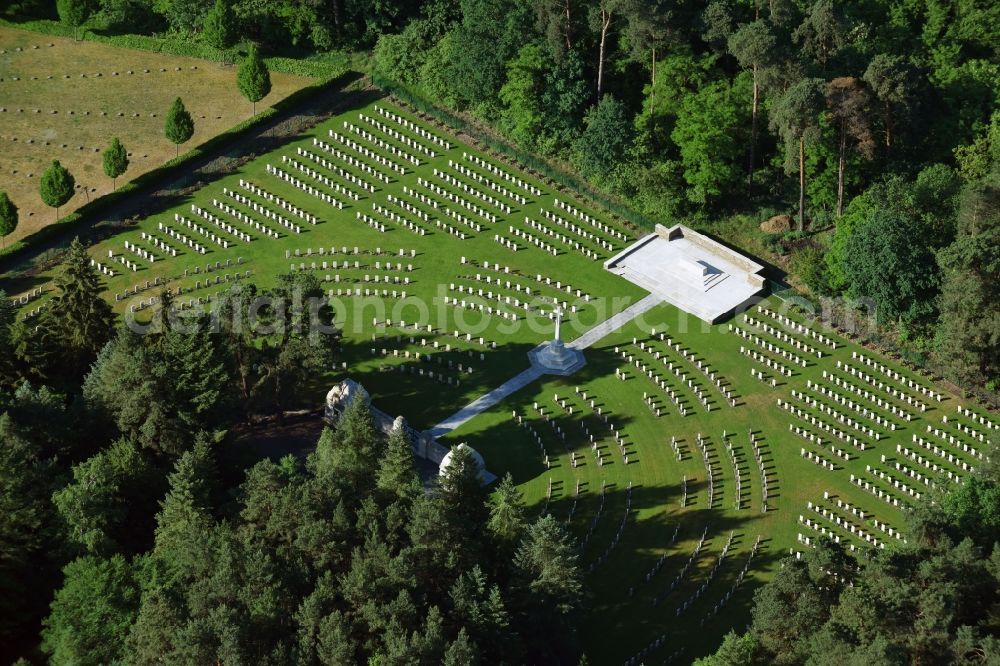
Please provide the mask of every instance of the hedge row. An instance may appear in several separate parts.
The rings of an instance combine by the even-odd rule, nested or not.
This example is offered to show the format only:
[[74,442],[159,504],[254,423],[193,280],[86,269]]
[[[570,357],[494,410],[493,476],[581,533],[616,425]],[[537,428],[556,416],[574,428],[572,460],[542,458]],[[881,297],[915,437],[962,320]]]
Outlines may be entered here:
[[655,226],[656,222],[598,191],[579,178],[555,167],[549,163],[500,139],[496,136],[486,132],[457,115],[439,107],[419,93],[408,87],[373,73],[371,77],[374,84],[406,102],[419,111],[435,118],[454,129],[473,137],[479,142],[575,192],[582,197],[593,201],[641,229],[652,230]]

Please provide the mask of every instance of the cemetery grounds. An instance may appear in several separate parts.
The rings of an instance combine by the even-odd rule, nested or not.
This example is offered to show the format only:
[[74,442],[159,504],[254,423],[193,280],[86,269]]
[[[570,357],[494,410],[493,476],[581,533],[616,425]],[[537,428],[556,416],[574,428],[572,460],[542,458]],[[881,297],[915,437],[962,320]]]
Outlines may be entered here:
[[[129,153],[129,169],[117,181],[118,186],[175,158],[175,147],[164,135],[165,114],[176,97],[181,96],[194,121],[195,133],[180,149],[184,153],[252,116],[252,105],[236,90],[236,67],[200,60],[36,33],[0,26],[0,173],[4,189],[21,211],[19,228],[5,240],[13,242],[55,221],[55,211],[41,203],[38,184],[43,171],[56,158],[74,175],[78,186],[76,195],[59,210],[60,217],[112,190],[112,181],[103,174],[102,154],[114,137],[120,138]],[[272,91],[259,105],[261,111],[314,82],[305,77],[272,72]]]
[[[534,516],[549,512],[566,523],[581,544],[580,560],[592,591],[581,632],[591,663],[687,662],[714,649],[725,632],[747,625],[753,592],[791,554],[804,551],[826,534],[850,548],[891,547],[906,538],[904,510],[913,497],[960,481],[996,439],[997,420],[924,377],[861,348],[772,296],[745,314],[711,326],[663,303],[584,350],[588,364],[569,378],[544,376],[441,437],[446,444],[465,442],[483,454],[490,472],[514,475]],[[213,294],[248,280],[266,288],[287,271],[314,271],[332,297],[343,336],[337,368],[301,389],[303,401],[316,406],[332,384],[349,377],[363,383],[379,408],[426,430],[528,367],[526,352],[551,336],[553,300],[566,303],[562,337],[569,340],[647,295],[641,289],[603,269],[602,263],[640,233],[507,161],[457,140],[451,133],[386,98],[343,113],[89,250],[106,281],[108,298],[119,313],[141,319],[152,311],[161,289],[169,286],[181,308],[210,303]],[[19,309],[26,317],[46,306],[45,284]]]

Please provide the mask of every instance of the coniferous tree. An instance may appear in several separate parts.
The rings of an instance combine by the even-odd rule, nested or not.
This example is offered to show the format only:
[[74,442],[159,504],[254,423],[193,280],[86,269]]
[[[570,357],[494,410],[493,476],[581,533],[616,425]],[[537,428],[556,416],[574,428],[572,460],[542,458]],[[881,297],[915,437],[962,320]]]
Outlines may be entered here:
[[129,161],[127,151],[119,139],[115,137],[108,148],[103,154],[103,169],[106,176],[112,178],[113,182],[113,189],[116,189],[116,179],[126,171],[129,165]]
[[193,136],[194,130],[194,123],[191,115],[185,108],[182,100],[179,96],[173,103],[167,114],[165,124],[165,134],[169,141],[175,144],[175,156],[179,155],[179,145],[186,142]]
[[5,244],[5,238],[16,230],[18,223],[18,210],[16,206],[10,199],[6,192],[0,192],[0,237]]
[[216,0],[213,9],[206,15],[203,28],[202,35],[206,42],[222,54],[225,62],[225,54],[235,41],[237,37],[236,22],[230,3],[223,0]]
[[421,484],[414,465],[414,456],[409,434],[404,426],[392,429],[387,440],[386,451],[379,463],[379,467],[376,476],[376,483],[379,490],[388,497],[410,499],[420,492]]
[[814,140],[818,134],[818,115],[823,105],[823,81],[819,79],[804,79],[790,88],[784,95],[776,100],[772,108],[771,124],[781,136],[785,144],[786,152],[786,172],[794,171],[796,163],[799,176],[798,228],[802,232],[805,221],[805,146]]
[[521,538],[526,524],[525,517],[526,511],[523,498],[523,494],[514,482],[511,473],[507,472],[498,485],[491,503],[491,508],[488,526],[495,537],[503,543],[514,544]]
[[442,664],[445,666],[476,666],[479,662],[479,655],[478,650],[475,644],[469,637],[464,627],[460,631],[455,641],[450,644],[446,650]]
[[54,280],[55,292],[47,308],[43,312],[39,328],[41,343],[53,350],[57,366],[51,370],[67,379],[78,381],[112,334],[114,317],[111,307],[101,296],[103,288],[98,272],[90,263],[90,258],[78,237],[71,243],[68,254]]
[[270,93],[271,87],[270,73],[260,54],[256,44],[251,44],[247,56],[240,65],[237,76],[237,85],[242,95],[252,102],[254,115],[256,103],[260,101]]
[[58,219],[58,209],[72,198],[75,187],[75,180],[71,173],[55,159],[50,166],[43,172],[40,182],[40,195],[44,203],[56,209],[56,219]]

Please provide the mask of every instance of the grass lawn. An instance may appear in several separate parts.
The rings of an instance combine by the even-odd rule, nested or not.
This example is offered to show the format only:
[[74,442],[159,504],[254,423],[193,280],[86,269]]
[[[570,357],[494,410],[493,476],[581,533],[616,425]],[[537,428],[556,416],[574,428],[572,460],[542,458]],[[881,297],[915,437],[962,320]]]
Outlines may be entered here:
[[[66,215],[91,199],[110,192],[113,184],[103,173],[101,154],[116,135],[130,153],[130,167],[119,184],[159,166],[175,156],[175,146],[164,137],[165,115],[174,98],[181,95],[195,122],[195,134],[182,149],[198,145],[252,115],[252,107],[235,88],[236,68],[202,60],[123,48],[18,30],[0,26],[0,127],[0,169],[6,190],[20,210],[20,226],[7,240],[16,240],[54,221],[56,213],[41,202],[38,192],[41,173],[56,158],[73,173],[79,186],[77,194],[58,213]],[[311,83],[309,78],[272,72],[272,91],[257,107],[264,109]]]
[[[446,436],[446,443],[467,442],[483,454],[491,471],[515,476],[535,516],[547,511],[565,520],[578,537],[591,593],[582,629],[591,663],[620,663],[661,638],[661,645],[643,658],[657,663],[678,652],[683,663],[712,650],[726,631],[746,626],[753,591],[791,550],[805,550],[797,535],[817,538],[821,532],[800,523],[800,515],[857,548],[868,546],[851,525],[892,546],[896,541],[873,523],[905,529],[906,486],[927,493],[929,487],[906,470],[946,487],[945,471],[966,475],[959,465],[978,462],[962,445],[988,450],[956,422],[994,437],[993,431],[956,412],[957,398],[945,393],[941,402],[906,384],[908,378],[927,388],[932,383],[891,365],[884,371],[851,356],[862,350],[816,325],[815,329],[836,339],[836,350],[765,313],[747,313],[782,332],[778,335],[741,318],[710,327],[669,305],[660,305],[586,351],[587,365],[571,378],[543,378]],[[542,208],[593,232],[597,228],[554,206],[557,196],[622,232],[609,216],[469,146],[456,145],[369,193],[297,151],[302,148],[376,184],[374,177],[313,145],[315,137],[387,174],[391,170],[329,136],[331,130],[381,155],[391,156],[385,145],[415,151],[366,123],[359,114],[384,121],[371,104],[331,119],[300,138],[91,248],[92,256],[118,273],[107,281],[109,299],[122,314],[158,294],[157,278],[165,281],[183,303],[228,287],[237,271],[263,287],[291,269],[312,266],[333,293],[345,339],[339,366],[300,390],[305,403],[316,405],[332,383],[349,376],[363,383],[379,407],[426,429],[528,366],[525,352],[552,334],[552,322],[538,315],[518,324],[444,304],[444,296],[522,313],[504,299],[532,300],[545,311],[556,296],[575,308],[562,328],[568,340],[646,295],[558,238],[525,224],[526,216],[567,237],[584,237],[544,218]],[[463,240],[435,226],[434,218],[470,230],[441,211],[453,205],[418,181],[418,177],[458,192],[435,169],[506,202],[515,191],[529,199],[488,224],[467,209],[455,208],[484,227]],[[269,164],[347,202],[340,210],[267,172]],[[240,185],[242,178],[320,218],[315,227]],[[222,190],[233,190],[301,225],[302,233],[293,234]],[[281,232],[271,240],[212,203],[215,198]],[[497,174],[490,175],[462,152],[482,157],[542,191],[535,195]],[[243,243],[191,211],[194,204],[254,237]],[[232,242],[227,250],[175,220],[176,213]],[[793,370],[786,378],[740,352],[747,347]],[[423,236],[376,212],[373,204],[395,211],[427,230]],[[812,423],[813,417],[867,444],[864,453]],[[206,255],[194,253],[159,226],[185,233],[210,249]],[[822,405],[881,433],[879,441],[824,411]],[[512,226],[561,249],[554,257],[511,231]],[[337,297],[345,289],[389,290],[389,297]],[[899,507],[850,482],[852,473],[899,503]],[[666,383],[688,413],[684,417],[647,371]],[[329,180],[323,183],[282,160],[296,159]],[[358,212],[380,219],[388,228],[382,234],[357,218]],[[335,182],[364,195],[349,201],[327,184]],[[834,464],[830,471],[802,457],[802,448]],[[125,248],[126,241],[156,255],[152,264]],[[151,234],[180,252],[174,258],[142,235]],[[707,374],[712,372],[736,398],[733,407]],[[345,126],[345,122],[381,137],[382,147]],[[822,438],[813,442],[789,431],[792,423]],[[804,322],[773,297],[765,306]],[[730,323],[760,337],[755,343],[729,331]],[[429,147],[430,140],[399,124],[401,133]],[[776,377],[775,386],[751,376],[751,367]],[[699,434],[714,478],[712,502]],[[776,406],[779,398],[803,410],[803,418]],[[448,160],[480,173],[483,182],[462,173]],[[139,263],[137,273],[121,266],[118,255]],[[516,253],[493,238],[499,234],[521,247]],[[417,120],[385,99],[376,104]],[[907,447],[922,459],[909,459],[896,445]],[[806,358],[806,367],[795,366],[786,356]],[[850,454],[850,461],[836,457],[831,445]],[[419,221],[413,210],[428,212],[432,222]],[[752,432],[758,446],[763,475],[749,436]],[[391,201],[390,196],[409,202],[409,212]],[[768,485],[767,512],[763,511],[764,474]],[[437,210],[413,193],[440,201]],[[823,516],[807,506],[810,502],[832,513]],[[446,132],[419,121],[438,137]],[[469,193],[465,198],[498,212]],[[837,404],[825,391],[833,391],[845,401]],[[875,415],[897,425],[878,424]],[[759,536],[760,550],[749,558]]]

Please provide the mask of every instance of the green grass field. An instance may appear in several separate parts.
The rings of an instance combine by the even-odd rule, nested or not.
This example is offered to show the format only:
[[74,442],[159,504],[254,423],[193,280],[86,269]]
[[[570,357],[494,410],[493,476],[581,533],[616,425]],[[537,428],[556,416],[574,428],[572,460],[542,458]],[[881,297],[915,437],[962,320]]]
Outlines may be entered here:
[[[447,443],[466,442],[481,452],[492,472],[513,474],[535,514],[547,511],[565,520],[581,542],[581,558],[593,590],[582,632],[591,663],[621,663],[662,637],[662,643],[641,660],[659,664],[675,653],[683,663],[712,650],[726,631],[746,625],[754,587],[767,579],[790,550],[805,550],[797,535],[815,538],[821,533],[798,522],[801,514],[857,548],[868,547],[845,520],[891,546],[897,541],[875,526],[874,521],[902,530],[908,496],[891,478],[926,493],[929,487],[895,469],[896,461],[930,477],[940,489],[948,486],[945,470],[967,475],[959,465],[978,462],[961,444],[987,450],[974,433],[959,431],[958,423],[985,435],[992,430],[957,412],[958,398],[944,392],[941,402],[851,357],[863,350],[815,324],[815,330],[836,339],[836,350],[755,310],[747,314],[791,336],[782,339],[738,318],[710,327],[669,305],[661,305],[586,351],[587,365],[574,376],[538,381],[446,436]],[[497,305],[496,296],[530,300],[513,285],[530,286],[535,304],[547,310],[556,296],[579,308],[567,316],[563,337],[569,340],[646,294],[561,242],[525,226],[524,216],[544,222],[540,209],[553,210],[556,196],[624,232],[606,214],[467,145],[457,145],[445,132],[383,100],[377,103],[452,141],[452,148],[367,193],[317,163],[295,159],[364,196],[339,210],[266,172],[269,163],[334,196],[331,188],[281,162],[302,147],[359,176],[362,171],[312,145],[315,136],[387,174],[391,171],[328,137],[330,129],[391,158],[391,154],[344,127],[345,121],[373,132],[389,145],[409,148],[362,122],[359,113],[382,120],[371,105],[344,113],[285,146],[91,248],[92,257],[117,271],[107,282],[109,298],[122,314],[158,293],[157,278],[176,291],[180,303],[227,288],[237,271],[264,287],[291,268],[312,265],[334,295],[344,336],[340,367],[302,388],[302,400],[315,406],[332,383],[349,376],[363,383],[379,407],[425,429],[527,367],[526,351],[552,334],[551,321],[534,315],[532,327],[444,305],[444,296]],[[508,201],[448,166],[449,160],[489,176],[462,152],[478,155],[542,191],[537,196],[496,175],[488,179],[529,199],[491,224],[460,208],[484,227],[463,240],[436,227],[434,218],[470,229],[404,192],[406,187],[450,205],[418,182],[418,178],[436,181],[435,168]],[[254,237],[248,244],[221,232],[232,244],[228,250],[175,222],[175,213],[219,231],[191,211],[195,204]],[[433,217],[427,224],[396,205],[393,209],[428,230],[421,236],[374,212],[373,203],[390,208],[388,195],[404,198]],[[776,374],[739,351],[743,345],[793,369],[790,378],[777,375],[775,387],[750,375],[753,368]],[[320,218],[314,227],[240,186],[242,178]],[[234,190],[302,225],[296,235],[223,193]],[[792,395],[794,389],[881,433],[879,441]],[[212,204],[215,198],[264,222],[281,235],[270,239]],[[777,348],[808,360],[804,369],[729,330],[729,324],[740,326]],[[809,414],[866,443],[864,452],[808,422]],[[510,225],[542,238],[561,250],[557,257],[514,237]],[[161,230],[163,223],[207,246],[206,255],[196,254]],[[849,482],[853,473],[899,501],[898,507]],[[696,365],[699,360],[735,394],[735,408]],[[665,381],[689,412],[683,417],[646,371]],[[389,298],[335,296],[346,288],[389,290]],[[856,402],[856,407],[837,403],[806,383],[814,381]],[[749,434],[756,438],[768,484],[767,512],[763,511],[762,477]],[[715,483],[710,504],[705,463],[695,441],[702,435]],[[942,469],[939,474],[897,452],[898,443]],[[382,219],[389,229],[381,234],[357,218],[358,211]],[[929,388],[932,382],[880,358],[875,360]],[[150,233],[180,252],[173,258],[141,236]],[[803,458],[803,448],[834,463],[831,471]],[[809,428],[822,442],[809,441],[789,431],[789,424]],[[126,241],[156,255],[152,263],[125,249]],[[518,240],[517,253],[494,241],[494,233]],[[804,322],[775,298],[765,306]],[[804,411],[806,420],[777,406],[779,398]],[[872,376],[864,379],[837,368],[838,360]],[[823,351],[822,359],[795,347],[791,339]],[[926,413],[898,396],[910,394],[928,405]],[[134,273],[117,261],[122,254],[142,267]],[[913,442],[914,435],[941,449],[936,453]],[[834,513],[828,519],[806,506],[810,502]],[[450,291],[451,284],[472,287],[477,295]],[[430,147],[431,142],[400,126],[396,129]],[[701,389],[712,407],[707,412],[694,394]],[[349,268],[321,268],[332,260],[350,262]],[[662,411],[658,418],[643,399],[646,393]],[[414,270],[384,270],[389,259]],[[686,565],[703,533],[707,536],[697,557]],[[895,431],[873,420],[875,414],[896,424]],[[399,371],[403,364],[425,370],[423,375]],[[944,428],[954,443],[925,429]],[[850,454],[849,462],[834,455],[831,445]],[[390,277],[390,283],[363,280],[377,274]],[[824,371],[851,383],[837,387]],[[624,450],[613,439],[611,425],[623,437]],[[837,501],[865,511],[863,519]],[[455,338],[453,331],[470,332],[473,339]],[[750,552],[759,536],[761,547],[751,561]],[[743,483],[736,497],[736,468]],[[868,466],[891,476],[881,480]],[[912,422],[891,412],[910,412]],[[550,230],[572,235],[552,222]],[[680,504],[686,476],[686,505]],[[670,443],[676,437],[680,461]]]

